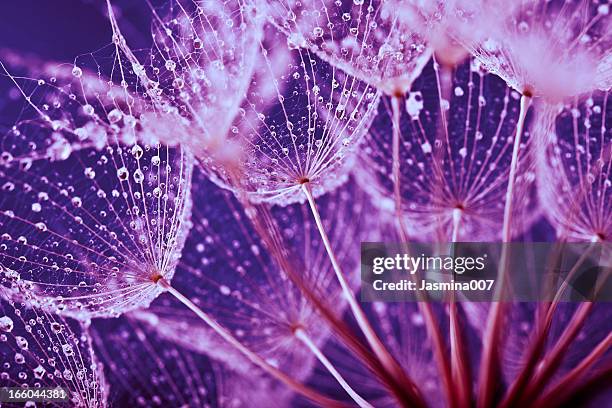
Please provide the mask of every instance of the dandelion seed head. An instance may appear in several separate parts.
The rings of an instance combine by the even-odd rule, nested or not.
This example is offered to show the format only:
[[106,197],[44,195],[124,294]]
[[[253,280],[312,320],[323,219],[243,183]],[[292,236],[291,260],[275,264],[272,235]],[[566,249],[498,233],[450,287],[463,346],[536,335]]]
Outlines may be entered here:
[[[480,28],[460,33],[461,40],[473,54],[481,60],[489,71],[501,77],[515,90],[556,100],[590,91],[609,82],[608,67],[610,40],[610,21],[604,7],[600,7],[596,2],[581,1],[561,2],[543,2],[532,1],[508,8],[496,3],[484,4],[480,10],[468,18],[472,25]],[[508,14],[499,14],[500,9],[506,9]]]
[[[198,187],[196,191],[216,204],[194,208],[193,226],[173,284],[246,345],[281,369],[290,369],[294,377],[305,379],[315,363],[314,357],[295,335],[297,328],[304,329],[316,344],[322,344],[331,334],[306,291],[310,291],[333,315],[340,315],[346,305],[322,244],[307,208],[298,204],[270,209],[248,206],[246,211],[230,192],[221,189],[206,179],[202,173],[196,173],[194,181]],[[338,245],[339,262],[349,270],[356,270],[358,265],[357,252],[358,242],[344,242],[344,234],[366,234],[369,221],[358,214],[370,205],[366,196],[358,191],[353,181],[322,198],[321,205],[324,223],[333,222],[340,227],[329,239]],[[172,327],[186,326],[203,333],[209,330],[201,323],[177,309],[176,302],[162,297],[152,305],[152,311]],[[158,329],[181,343],[193,343],[190,347],[201,353],[207,352],[207,344],[176,338],[182,331]]]
[[611,129],[609,92],[598,91],[565,104],[549,105],[542,108],[541,119],[536,130],[538,139],[538,177],[540,200],[547,203],[546,214],[557,229],[559,236],[580,241],[608,241],[612,235],[612,217],[608,203],[611,197],[612,177],[611,171],[612,139]]
[[[4,186],[0,201],[0,224],[3,234],[0,240],[0,264],[6,267],[0,278],[1,284],[11,289],[15,295],[47,310],[86,320],[94,316],[117,315],[127,310],[147,304],[161,292],[152,279],[159,274],[171,279],[186,235],[190,205],[188,192],[193,159],[183,148],[162,145],[149,124],[142,124],[136,118],[136,103],[124,105],[127,96],[94,97],[88,93],[99,85],[99,78],[83,69],[81,75],[56,75],[52,86],[50,81],[43,84],[25,77],[13,84],[9,76],[2,85],[17,86],[20,92],[27,88],[30,96],[27,101],[17,99],[15,104],[23,107],[23,118],[0,136],[3,160],[0,164],[0,185]],[[84,107],[95,102],[94,117]]]
[[[435,85],[438,73],[430,63],[404,99],[400,146],[401,174],[400,182],[404,213],[415,236],[448,239],[459,216],[459,238],[496,239],[501,227],[512,147],[519,107],[518,96],[498,78],[474,68],[473,62],[468,60],[456,69],[452,82],[453,93],[447,107]],[[380,105],[379,116],[372,126],[368,143],[360,154],[367,164],[355,172],[363,186],[377,197],[393,197],[392,163],[388,158],[392,143],[391,134],[390,101],[383,100]],[[524,225],[515,224],[515,235],[525,231],[538,216],[535,188],[535,166],[528,150],[530,137],[527,132],[521,151],[520,166],[514,210],[521,214],[519,218]]]
[[291,42],[285,34],[274,27],[268,26],[263,40],[258,45],[260,70],[258,70],[240,108],[235,131],[231,131],[228,139],[240,147],[240,169],[233,172],[215,162],[214,158],[209,161],[203,160],[206,167],[213,170],[213,177],[225,185],[245,191],[254,202],[266,201],[285,205],[305,200],[301,184],[306,180],[310,181],[314,195],[318,196],[342,184],[346,179],[352,160],[351,152],[355,150],[371,121],[374,108],[378,101],[378,92],[371,86],[337,69],[306,49],[291,48]]
[[[273,383],[248,362],[248,372],[241,372],[204,354],[193,352],[166,338],[155,330],[159,327],[162,333],[165,327],[162,320],[156,319],[150,312],[146,318],[138,312],[112,320],[99,320],[92,326],[92,335],[94,347],[104,364],[109,384],[113,392],[113,403],[129,406],[170,406],[183,407],[224,406],[228,404],[238,407],[247,406],[254,401],[270,401],[270,406],[280,406],[292,396],[291,392],[278,385]],[[227,346],[219,339],[215,339],[220,355]],[[190,329],[181,328],[185,333],[189,334]],[[145,388],[139,384],[150,384]],[[199,337],[197,342],[206,340]],[[234,355],[238,360],[242,357]]]
[[75,322],[39,310],[31,309],[29,305],[6,300],[9,295],[5,289],[0,288],[0,356],[4,364],[0,367],[0,383],[4,386],[24,388],[62,387],[68,392],[71,405],[77,407],[106,407],[108,390],[101,364],[93,353],[92,344],[87,330]]
[[367,2],[358,1],[326,1],[321,4],[314,1],[297,2],[274,1],[269,4],[269,13],[281,28],[292,36],[301,38],[300,47],[307,48],[324,60],[355,77],[377,87],[388,94],[405,93],[431,55],[431,50],[424,37],[417,31],[410,16],[411,5],[403,1],[381,1]]

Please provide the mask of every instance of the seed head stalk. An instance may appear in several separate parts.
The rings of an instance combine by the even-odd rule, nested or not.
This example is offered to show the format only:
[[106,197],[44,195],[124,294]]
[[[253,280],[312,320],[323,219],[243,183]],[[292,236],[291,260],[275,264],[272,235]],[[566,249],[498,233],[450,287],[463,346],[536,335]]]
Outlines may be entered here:
[[[400,238],[403,243],[409,242],[409,236],[407,227],[404,220],[402,209],[401,182],[400,141],[401,134],[400,123],[400,104],[401,96],[399,93],[393,95],[391,99],[392,109],[393,134],[392,143],[392,169],[394,189],[395,209],[397,221],[399,225],[399,230]],[[427,331],[433,343],[433,348],[435,357],[442,374],[442,379],[447,396],[451,402],[453,400],[451,370],[446,357],[444,342],[431,306],[428,302],[425,294],[418,291],[417,294],[419,300],[418,304],[426,325]]]
[[[578,392],[583,384],[580,384],[580,378],[612,347],[612,332],[604,338],[581,363],[566,374],[552,387],[542,396],[536,400],[532,406],[539,407],[562,406],[571,395]],[[612,366],[609,365],[599,373],[595,374],[593,379],[596,383],[600,376],[605,384],[609,384],[612,373]]]
[[401,182],[400,146],[401,131],[400,126],[400,100],[401,96],[395,95],[391,98],[392,110],[393,135],[392,138],[392,173],[394,189],[394,197],[396,217],[399,224],[399,228],[400,238],[402,242],[408,242],[408,238],[409,236],[407,227],[405,223],[402,211]]
[[302,183],[302,188],[307,199],[316,224],[337,278],[341,286],[342,291],[349,304],[353,315],[372,349],[385,368],[397,378],[403,377],[403,370],[390,354],[378,337],[371,326],[348,284],[334,252],[324,227],[314,198],[312,194],[309,182]]
[[[266,207],[253,205],[248,199],[242,190],[238,189],[238,198],[245,207],[247,213],[252,214],[249,218],[280,267],[291,281],[296,285],[341,338],[346,346],[358,356],[365,363],[368,368],[374,372],[389,389],[402,407],[425,407],[425,403],[419,389],[397,364],[398,371],[394,372],[389,370],[377,356],[354,335],[349,327],[333,313],[329,307],[313,290],[303,279],[302,275],[296,271],[288,260],[279,232]],[[231,170],[229,180],[236,180],[240,173]],[[307,179],[302,183],[308,183]]]
[[[499,300],[492,302],[483,341],[484,345],[483,356],[480,369],[481,377],[478,394],[479,396],[477,406],[483,408],[491,406],[495,392],[495,386],[499,383],[500,365],[499,346],[501,339],[502,318],[504,314],[505,307],[501,299],[504,294],[509,258],[509,246],[503,245],[500,263],[500,267],[497,278],[498,285],[496,295]],[[504,217],[502,231],[502,243],[510,243],[511,235],[511,229],[513,198],[518,162],[519,151],[527,112],[532,98],[531,92],[524,91],[520,100],[520,108],[513,148],[508,184],[505,197]]]
[[315,402],[324,406],[337,407],[344,407],[344,404],[324,396],[297,381],[270,364],[238,340],[227,330],[180,292],[172,286],[163,278],[159,278],[156,283],[164,289],[187,307],[193,312],[212,329],[231,345],[243,354],[247,359],[260,368],[298,393]]
[[294,335],[311,351],[330,373],[359,407],[364,408],[372,408],[374,407],[370,404],[357,393],[350,386],[331,362],[316,345],[308,335],[304,329],[299,328],[295,330]]
[[[544,304],[542,310],[542,319],[538,321],[537,327],[532,344],[526,356],[525,363],[518,377],[510,387],[503,400],[500,404],[500,408],[508,408],[532,399],[537,396],[537,392],[542,388],[555,372],[565,352],[583,325],[593,306],[593,302],[586,302],[580,305],[574,313],[570,322],[564,329],[559,339],[549,353],[542,359],[555,312],[567,287],[567,282],[571,281],[580,266],[592,255],[594,247],[590,246],[580,257],[569,272],[551,302]],[[594,294],[598,293],[600,285],[595,286]]]

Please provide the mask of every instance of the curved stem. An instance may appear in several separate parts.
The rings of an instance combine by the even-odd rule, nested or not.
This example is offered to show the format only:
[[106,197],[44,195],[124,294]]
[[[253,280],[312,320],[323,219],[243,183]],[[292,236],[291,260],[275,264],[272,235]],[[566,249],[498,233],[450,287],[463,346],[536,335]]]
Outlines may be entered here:
[[[502,316],[506,306],[501,302],[505,289],[506,274],[510,254],[508,245],[503,245],[498,276],[497,300],[492,303],[488,316],[484,339],[483,338],[484,347],[480,370],[481,375],[480,379],[477,406],[483,408],[491,406],[495,392],[495,386],[499,383],[500,367],[499,344],[501,339]],[[505,197],[504,217],[502,231],[502,243],[510,242],[511,236],[511,227],[514,190],[522,135],[526,116],[531,100],[531,96],[523,94],[520,101],[520,109],[514,141],[512,157],[510,167],[508,184]]]
[[[406,243],[410,240],[402,209],[401,180],[400,141],[401,136],[400,119],[400,96],[395,95],[391,97],[392,111],[393,133],[392,146],[393,154],[392,168],[394,191],[395,210],[397,221],[399,225],[400,242]],[[428,333],[432,341],[435,358],[442,373],[442,380],[448,397],[452,402],[452,384],[451,371],[445,353],[445,345],[432,309],[426,298],[427,294],[419,292],[416,294],[420,297],[419,304],[419,309],[423,316]]]
[[[593,350],[593,351],[574,368],[566,374],[544,395],[535,401],[531,406],[538,407],[562,406],[565,400],[580,388],[581,384],[579,379],[609,350],[612,345],[612,334],[608,334]],[[606,375],[608,384],[610,379],[609,374],[612,370],[608,369],[608,374],[604,369],[604,375]]]
[[373,408],[373,406],[364,399],[355,391],[351,387],[337,370],[335,367],[310,338],[304,329],[299,328],[293,333],[302,343],[306,345],[309,349],[332,375],[340,385],[360,408]]
[[376,334],[367,319],[348,284],[334,252],[324,227],[308,182],[302,184],[302,188],[310,206],[311,211],[335,273],[337,279],[341,286],[343,294],[347,300],[358,325],[362,331],[375,354],[385,368],[396,378],[401,378],[405,376],[403,370],[390,354]]
[[523,94],[520,100],[520,108],[515,137],[514,140],[513,149],[509,172],[508,184],[505,197],[505,202],[503,223],[502,232],[502,242],[509,242],[511,237],[511,226],[513,203],[513,196],[516,179],[516,175],[518,168],[519,153],[526,116],[529,107],[531,102],[531,97],[527,95]]
[[168,292],[192,311],[212,329],[231,345],[243,354],[246,358],[269,374],[289,387],[298,393],[322,405],[327,406],[341,407],[345,405],[337,401],[329,398],[322,395],[308,387],[298,382],[267,362],[261,357],[244,345],[238,340],[227,330],[185,296],[173,287],[164,279],[161,278],[156,282]]
[[[360,337],[355,335],[353,328],[337,316],[325,299],[315,292],[315,288],[308,285],[300,271],[295,269],[289,258],[289,254],[285,252],[280,233],[276,224],[273,220],[267,207],[251,203],[242,190],[238,189],[238,198],[245,208],[245,213],[249,214],[249,220],[262,239],[265,246],[286,276],[298,287],[305,297],[316,309],[344,343],[380,380],[394,396],[401,407],[425,408],[426,404],[419,388],[409,376],[400,368],[398,372],[390,372],[368,345],[364,343]],[[230,176],[231,181],[236,179],[237,175]]]
[[401,182],[400,146],[401,131],[400,126],[400,96],[394,96],[391,98],[392,112],[393,133],[392,144],[392,174],[394,190],[394,199],[396,216],[399,226],[400,238],[402,242],[408,242],[408,230],[404,220],[402,209]]
[[566,351],[578,334],[591,310],[593,306],[592,302],[581,303],[575,312],[563,333],[550,352],[543,358],[521,397],[517,402],[520,406],[528,401],[532,401],[542,389],[544,389],[547,382],[550,379],[561,363]]

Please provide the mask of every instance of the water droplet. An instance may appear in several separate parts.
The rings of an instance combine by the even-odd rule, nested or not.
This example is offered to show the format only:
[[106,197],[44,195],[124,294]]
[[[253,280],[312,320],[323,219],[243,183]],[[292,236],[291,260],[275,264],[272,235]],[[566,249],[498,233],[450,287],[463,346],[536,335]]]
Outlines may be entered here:
[[120,121],[123,115],[123,114],[120,110],[116,109],[112,109],[108,114],[108,119],[110,123],[116,123]]
[[0,330],[4,332],[10,332],[12,331],[14,326],[13,321],[10,317],[6,316],[2,316],[4,317],[0,317]]
[[140,159],[144,153],[143,149],[138,145],[134,145],[131,150],[132,155],[137,159]]
[[140,184],[141,183],[142,183],[144,179],[144,175],[142,171],[139,169],[138,169],[134,172],[133,177],[135,182]]
[[432,147],[431,145],[428,141],[424,143],[421,146],[422,151],[426,154],[431,153],[432,149]]
[[20,353],[15,353],[14,359],[15,363],[20,364],[24,364],[25,362],[25,357]]
[[167,60],[165,63],[165,68],[170,71],[174,71],[176,68],[176,64],[175,62],[171,60]]
[[422,92],[416,91],[418,92],[410,92],[408,97],[406,101],[406,111],[412,118],[414,120],[418,119],[420,112],[423,108],[424,105],[423,102]]
[[46,372],[45,368],[40,365],[37,366],[37,367],[33,369],[34,377],[39,380],[43,378]]
[[78,78],[82,76],[83,73],[81,68],[77,66],[74,66],[72,70],[72,75]]
[[178,77],[174,79],[172,83],[173,87],[177,89],[180,89],[184,87],[184,81],[182,78]]
[[90,115],[90,116],[94,114],[94,108],[93,106],[89,104],[85,104],[83,107],[83,110],[85,114]]
[[41,205],[38,203],[33,203],[31,207],[32,211],[35,212],[40,212],[42,209]]
[[20,336],[15,336],[15,341],[18,347],[23,350],[27,350],[29,345],[27,340],[24,337]]
[[603,4],[599,6],[597,10],[599,14],[604,15],[608,15],[609,13],[609,5],[607,4]]
[[86,167],[88,168],[85,168],[84,173],[85,176],[90,179],[94,179],[96,174],[94,170],[90,167]]
[[123,167],[122,167],[117,170],[117,175],[120,180],[123,181],[127,180],[129,175],[127,168]]
[[74,355],[74,351],[72,346],[68,344],[64,344],[63,346],[62,344],[62,349],[63,353],[67,356],[71,356]]

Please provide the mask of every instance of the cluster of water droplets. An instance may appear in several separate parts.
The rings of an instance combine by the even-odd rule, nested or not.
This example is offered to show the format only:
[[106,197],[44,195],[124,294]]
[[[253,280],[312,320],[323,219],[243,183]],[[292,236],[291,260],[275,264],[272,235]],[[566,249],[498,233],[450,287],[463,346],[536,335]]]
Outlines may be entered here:
[[403,6],[414,11],[409,2],[401,2],[385,0],[379,1],[303,1],[299,2],[280,0],[270,2],[269,12],[274,20],[289,36],[294,43],[309,49],[318,56],[331,64],[387,93],[406,91],[431,55],[431,50],[422,34],[416,31],[414,22],[405,17]]
[[[67,397],[71,406],[86,408],[107,406],[106,399],[108,390],[102,371],[102,367],[94,354],[90,337],[87,329],[72,320],[67,320],[57,316],[30,308],[29,305],[8,300],[8,294],[5,289],[0,289],[0,357],[2,362],[0,366],[0,385],[5,386],[26,389],[45,387],[54,389],[60,387],[70,394]],[[34,400],[25,402],[26,407],[36,407]]]
[[559,105],[548,105],[542,108],[541,119],[536,130],[539,141],[537,145],[538,155],[539,193],[542,201],[548,203],[547,215],[555,225],[559,236],[581,241],[607,241],[612,235],[612,211],[609,204],[612,197],[612,148],[610,132],[612,128],[612,118],[610,112],[609,92],[596,91],[579,99]]
[[[313,367],[314,357],[295,335],[296,330],[303,329],[316,344],[323,344],[330,334],[329,327],[318,308],[333,310],[332,317],[339,321],[346,306],[315,224],[306,207],[297,204],[271,209],[261,205],[244,205],[230,192],[222,189],[208,180],[201,171],[194,176],[195,195],[194,202],[202,202],[206,197],[207,203],[194,208],[193,225],[173,282],[174,287],[187,296],[244,344],[275,366],[290,371],[293,377],[305,379]],[[323,199],[320,205],[324,223],[329,226],[332,221],[343,228],[334,229],[330,238],[337,251],[339,261],[347,270],[357,271],[359,242],[345,240],[345,234],[367,237],[374,221],[365,217],[365,212],[373,208],[368,198],[352,181]],[[201,353],[210,353],[210,346],[207,341],[185,343],[181,331],[163,328],[187,326],[193,331],[205,335],[208,327],[192,315],[181,311],[182,307],[174,299],[161,297],[150,307],[164,322],[157,330]]]
[[[0,136],[0,227],[0,263],[7,269],[0,277],[1,284],[20,293],[23,298],[49,310],[68,314],[85,319],[94,316],[114,315],[147,304],[161,292],[154,282],[156,276],[171,277],[186,236],[190,208],[189,189],[193,159],[184,148],[164,146],[156,135],[160,128],[159,124],[136,118],[136,105],[124,104],[129,98],[108,84],[102,85],[99,78],[75,66],[69,73],[48,79],[5,77],[3,84],[16,85],[20,92],[28,95],[22,114],[31,118],[19,121]],[[100,94],[98,87],[107,88],[106,94]]]
[[482,2],[482,6],[465,15],[466,23],[456,36],[475,56],[483,62],[489,71],[501,77],[517,91],[557,99],[580,94],[596,88],[607,89],[612,84],[610,52],[611,38],[609,27],[610,4],[606,1],[571,0],[567,1],[530,1],[506,7],[506,2]]
[[[499,78],[486,72],[478,60],[470,59],[458,67],[452,79],[452,92],[450,100],[444,99],[436,80],[438,72],[429,64],[402,101],[400,160],[401,167],[400,190],[402,197],[402,211],[408,219],[407,224],[411,233],[423,239],[449,239],[459,216],[458,237],[462,239],[497,239],[502,224],[506,190],[520,97]],[[392,166],[388,155],[392,148],[390,99],[381,103],[380,113],[372,127],[367,144],[360,153],[367,165],[356,171],[363,186],[376,196],[383,209],[394,210]],[[527,148],[531,138],[526,136],[521,151],[518,185],[515,194],[517,221],[514,225],[515,234],[525,231],[536,217],[535,172],[532,156]]]

